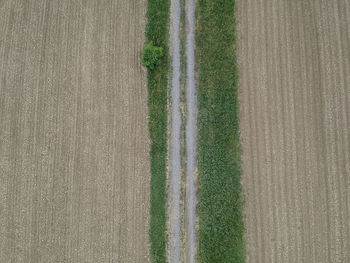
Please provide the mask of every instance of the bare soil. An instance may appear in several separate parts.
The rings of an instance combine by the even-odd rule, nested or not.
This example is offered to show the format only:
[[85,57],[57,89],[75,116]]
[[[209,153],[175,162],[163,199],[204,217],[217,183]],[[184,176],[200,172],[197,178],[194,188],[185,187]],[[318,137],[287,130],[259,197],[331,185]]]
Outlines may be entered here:
[[346,0],[329,1],[325,0],[286,1],[274,0],[237,0],[238,57],[240,84],[240,112],[241,137],[243,152],[243,176],[242,180],[245,203],[244,211],[246,228],[247,262],[325,262],[350,262],[350,110],[350,2]]
[[149,222],[149,143],[147,121],[147,100],[146,71],[139,63],[144,40],[145,16],[147,1],[139,0],[96,1],[70,0],[2,0],[0,7],[0,262],[48,263],[55,262],[138,262],[149,262],[148,228]]

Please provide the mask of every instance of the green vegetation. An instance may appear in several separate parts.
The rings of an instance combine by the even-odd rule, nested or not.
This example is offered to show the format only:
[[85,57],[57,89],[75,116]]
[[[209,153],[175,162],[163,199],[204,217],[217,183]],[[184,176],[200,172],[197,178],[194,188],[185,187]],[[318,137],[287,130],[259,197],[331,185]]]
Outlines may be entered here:
[[163,48],[154,46],[152,41],[151,41],[144,47],[143,51],[142,62],[144,66],[150,68],[150,69],[154,69],[154,67],[160,64],[160,60],[163,55]]
[[163,53],[159,58],[159,63],[154,63],[152,67],[148,67],[148,83],[149,97],[148,101],[149,113],[149,127],[151,142],[150,159],[151,157],[151,214],[149,236],[150,234],[151,252],[151,256],[152,262],[166,262],[166,255],[165,251],[166,243],[166,163],[167,147],[166,140],[167,118],[167,84],[168,62],[168,37],[167,28],[169,17],[169,0],[148,0],[148,8],[147,13],[148,23],[146,29],[146,35],[147,41],[162,49]]
[[241,263],[245,261],[244,228],[242,214],[240,154],[238,103],[237,94],[237,72],[235,52],[235,17],[234,13],[235,5],[235,0],[198,0],[197,56],[199,68],[199,82],[198,95],[199,113],[198,117],[199,127],[198,138],[199,164],[198,162],[200,176],[199,187],[199,259],[201,263],[208,262],[212,263],[229,262]]

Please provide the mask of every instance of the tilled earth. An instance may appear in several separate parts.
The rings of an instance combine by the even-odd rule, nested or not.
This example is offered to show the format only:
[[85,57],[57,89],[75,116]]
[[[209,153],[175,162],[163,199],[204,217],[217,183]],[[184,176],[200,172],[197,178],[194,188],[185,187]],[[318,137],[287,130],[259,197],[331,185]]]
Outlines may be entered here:
[[287,262],[325,262],[350,262],[350,83],[350,2],[346,0],[237,0],[237,36],[240,83],[241,136],[243,152],[243,176],[242,180],[245,203],[244,211],[246,228],[247,262]]
[[0,4],[0,262],[31,262],[35,263],[70,262],[74,263],[85,262],[147,262],[149,257],[148,231],[149,217],[149,144],[147,122],[147,96],[146,73],[139,63],[144,41],[145,15],[147,2],[142,0],[95,1],[91,0],[2,0]]

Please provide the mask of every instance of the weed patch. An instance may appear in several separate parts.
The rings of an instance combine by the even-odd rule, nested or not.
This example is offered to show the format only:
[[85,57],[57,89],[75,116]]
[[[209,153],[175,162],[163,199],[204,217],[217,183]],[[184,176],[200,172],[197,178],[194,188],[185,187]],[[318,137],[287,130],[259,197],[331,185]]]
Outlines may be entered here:
[[218,263],[223,262],[231,262],[240,263],[245,261],[244,228],[242,214],[240,152],[238,105],[237,92],[237,71],[235,51],[235,0],[199,0],[197,16],[197,54],[199,75],[198,98],[199,113],[198,118],[198,152],[199,182],[199,245],[198,254],[200,262]]
[[166,167],[167,145],[166,139],[167,119],[167,86],[168,62],[168,37],[167,28],[169,17],[169,0],[149,0],[147,12],[148,23],[146,29],[146,34],[147,42],[162,49],[162,56],[157,57],[158,61],[148,68],[148,83],[149,97],[148,101],[149,115],[149,128],[151,143],[150,157],[151,159],[151,196],[150,227],[149,234],[151,246],[151,256],[152,262],[156,263],[160,262],[162,263],[166,262],[166,197]]

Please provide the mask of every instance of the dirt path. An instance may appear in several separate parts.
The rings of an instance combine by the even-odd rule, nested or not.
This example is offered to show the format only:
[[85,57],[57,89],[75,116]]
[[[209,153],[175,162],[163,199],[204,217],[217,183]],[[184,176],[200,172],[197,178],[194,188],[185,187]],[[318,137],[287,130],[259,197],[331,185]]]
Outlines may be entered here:
[[[180,37],[179,32],[181,13],[181,6],[180,0],[171,0],[171,49],[172,65],[171,110],[171,130],[170,161],[171,167],[169,187],[169,252],[169,262],[179,263],[182,257],[186,262],[195,263],[196,243],[196,189],[195,185],[196,159],[197,111],[195,76],[195,61],[194,57],[195,41],[194,29],[195,27],[195,0],[186,1],[186,21],[185,25],[186,35],[186,105],[186,131],[185,146],[181,146],[180,132],[183,127],[181,122],[182,116],[180,109],[180,76],[181,72]],[[185,196],[181,197],[181,147],[186,147],[186,173]],[[180,199],[185,198],[185,221],[183,226],[181,222]],[[181,229],[182,227],[186,237],[185,244],[185,255],[181,257]]]
[[187,160],[186,179],[186,197],[185,204],[186,222],[185,220],[186,228],[186,263],[194,263],[196,260],[196,194],[195,175],[197,167],[197,142],[196,144],[197,136],[197,102],[195,76],[195,58],[194,54],[195,48],[195,0],[187,0],[186,3],[186,74],[187,72],[186,81],[186,107],[187,111],[186,128],[186,156]]
[[169,221],[170,227],[169,232],[169,262],[177,263],[180,262],[180,248],[181,244],[180,233],[181,229],[180,210],[180,200],[181,188],[180,183],[181,177],[181,158],[180,154],[181,150],[180,135],[182,123],[182,118],[180,108],[180,76],[181,72],[180,65],[180,44],[179,31],[181,11],[180,0],[171,0],[171,28],[170,32],[171,46],[172,70],[171,93],[171,125],[170,158],[171,169],[169,187]]
[[139,63],[144,40],[145,16],[147,1],[139,0],[96,1],[90,0],[1,0],[0,5],[0,257],[0,262],[46,263],[67,262],[77,263],[134,262],[147,262],[149,257],[149,183],[150,179],[148,126],[147,121],[147,84],[146,71]]
[[320,262],[328,263],[337,262],[350,262],[350,110],[350,3],[346,0],[329,1],[325,0],[288,1],[270,0],[237,0],[238,36],[238,52],[240,84],[240,117],[243,154],[243,176],[242,181],[245,200],[245,214],[247,254],[247,262],[303,262],[307,263]]

